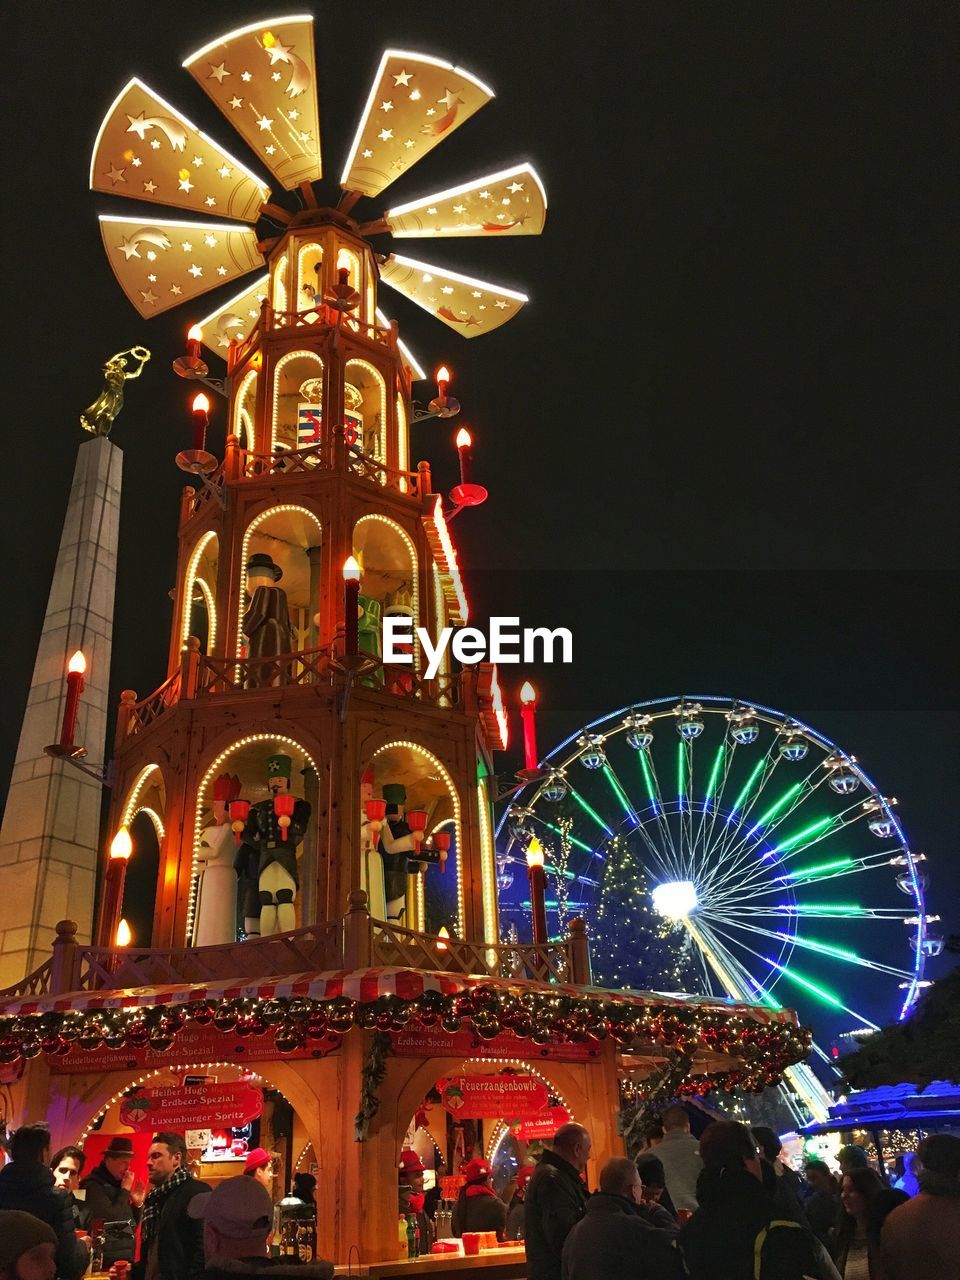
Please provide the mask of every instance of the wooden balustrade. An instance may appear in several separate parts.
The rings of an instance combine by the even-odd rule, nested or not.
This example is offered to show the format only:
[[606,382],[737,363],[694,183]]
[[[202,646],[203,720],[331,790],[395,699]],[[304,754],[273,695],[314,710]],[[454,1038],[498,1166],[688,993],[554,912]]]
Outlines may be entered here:
[[522,979],[565,984],[572,981],[569,939],[540,944],[489,943],[434,937],[381,921],[371,920],[371,957],[374,966],[405,967],[513,979]]
[[165,711],[180,700],[181,692],[181,669],[171,676],[153,693],[147,697],[126,706],[126,727],[124,736],[140,732],[159,717]]

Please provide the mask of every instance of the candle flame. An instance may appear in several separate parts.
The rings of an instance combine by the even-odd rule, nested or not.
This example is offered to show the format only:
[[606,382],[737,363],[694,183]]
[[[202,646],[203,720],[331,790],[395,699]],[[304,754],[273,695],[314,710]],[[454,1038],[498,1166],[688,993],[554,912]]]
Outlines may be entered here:
[[450,373],[446,366],[441,366],[436,373],[436,379],[438,383],[449,383],[451,379]]
[[69,673],[76,674],[84,674],[87,668],[87,664],[85,656],[81,650],[76,650],[69,660],[67,669]]
[[126,947],[130,945],[133,936],[130,927],[125,919],[121,919],[118,925],[116,932],[115,943],[117,947]]
[[349,271],[352,265],[350,257],[345,250],[341,249],[339,252],[337,262],[337,271],[345,270]]
[[209,399],[205,393],[200,392],[193,398],[192,407],[194,413],[200,413],[198,412],[209,413],[210,403]]
[[355,557],[352,555],[347,558],[344,564],[342,572],[344,581],[351,581],[360,582],[361,572],[359,564]]
[[132,840],[128,827],[122,825],[111,842],[110,853],[110,858],[127,860],[132,854]]
[[471,446],[472,442],[472,438],[467,428],[461,427],[456,436],[456,447],[459,449]]
[[193,324],[188,330],[187,336],[189,341],[202,341],[203,335],[203,330],[199,324]]
[[437,949],[442,951],[448,949],[448,943],[447,941],[450,937],[450,933],[446,926],[441,926],[438,935]]
[[537,694],[535,688],[529,681],[525,681],[520,691],[520,699],[523,704],[527,704],[534,703],[537,698]]
[[526,850],[526,860],[529,867],[542,867],[544,864],[544,851],[538,839],[535,837],[530,840]]

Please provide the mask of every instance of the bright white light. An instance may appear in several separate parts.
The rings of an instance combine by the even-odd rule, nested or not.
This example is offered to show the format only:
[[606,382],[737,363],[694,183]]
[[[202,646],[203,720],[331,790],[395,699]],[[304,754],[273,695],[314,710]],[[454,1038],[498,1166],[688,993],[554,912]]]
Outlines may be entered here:
[[690,881],[676,881],[658,885],[653,889],[652,896],[655,909],[661,914],[670,919],[679,920],[689,915],[699,905],[695,885]]

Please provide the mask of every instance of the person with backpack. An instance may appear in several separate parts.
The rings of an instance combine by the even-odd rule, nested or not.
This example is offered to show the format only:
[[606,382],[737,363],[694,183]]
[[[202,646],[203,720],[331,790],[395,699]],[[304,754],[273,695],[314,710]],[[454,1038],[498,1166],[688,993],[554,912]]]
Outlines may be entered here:
[[748,1127],[737,1122],[721,1121],[709,1125],[700,1138],[700,1152],[704,1167],[697,1184],[698,1209],[680,1231],[681,1246],[691,1280],[837,1280],[837,1271],[810,1231],[794,1221],[778,1218],[773,1201],[764,1186],[760,1156]]

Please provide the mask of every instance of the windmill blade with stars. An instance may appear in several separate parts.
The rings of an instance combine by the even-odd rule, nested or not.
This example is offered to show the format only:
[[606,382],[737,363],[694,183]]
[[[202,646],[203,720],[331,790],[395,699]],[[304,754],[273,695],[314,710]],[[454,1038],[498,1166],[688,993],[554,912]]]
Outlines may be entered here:
[[[294,215],[271,199],[271,186],[137,77],[119,92],[100,126],[91,161],[91,189],[232,222],[166,217],[99,216],[105,254],[124,292],[143,317],[153,316],[264,268],[255,223],[263,215],[285,226]],[[280,188],[297,192],[308,207],[319,207],[314,185],[322,180],[319,110],[312,15],[302,14],[244,26],[206,44],[182,63]],[[471,72],[429,55],[390,49],[383,53],[342,172],[338,211],[349,216],[358,200],[376,198],[492,99],[493,91]],[[547,200],[534,166],[524,163],[408,201],[354,226],[367,239],[390,235],[397,239],[537,235],[543,230]],[[494,330],[517,313],[528,299],[520,292],[402,254],[377,250],[382,281],[467,338]],[[266,282],[260,273],[203,320],[206,345],[221,350],[250,332],[266,293]]]

